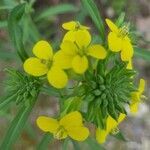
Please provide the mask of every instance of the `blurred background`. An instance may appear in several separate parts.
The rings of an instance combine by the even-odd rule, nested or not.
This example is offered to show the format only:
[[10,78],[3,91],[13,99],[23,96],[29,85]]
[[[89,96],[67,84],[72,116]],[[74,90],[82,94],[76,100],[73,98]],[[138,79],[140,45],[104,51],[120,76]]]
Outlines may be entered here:
[[[80,0],[27,0],[31,5],[30,10],[30,14],[28,13],[24,16],[20,24],[21,24],[23,31],[23,40],[25,47],[26,51],[30,54],[32,49],[33,44],[40,39],[46,39],[52,43],[53,47],[57,50],[64,32],[61,27],[62,23],[68,21],[73,20],[77,20],[86,25],[90,26],[92,34],[97,34],[97,32],[94,25],[85,9],[81,5]],[[126,20],[130,22],[133,30],[133,34],[136,34],[136,38],[133,39],[134,43],[141,49],[135,53],[134,62],[134,66],[139,72],[138,78],[144,78],[147,82],[145,93],[147,98],[150,94],[150,60],[146,56],[150,50],[150,0],[95,0],[95,1],[103,19],[107,18],[117,19],[121,12],[125,12],[126,16]],[[150,104],[149,97],[145,101],[141,103],[139,111],[136,116],[129,116],[120,126],[120,128],[129,142],[125,142],[117,140],[113,137],[109,137],[107,141],[104,145],[106,150],[150,150],[150,113],[149,108]],[[14,47],[9,36],[7,25],[7,20],[9,12],[17,5],[23,1],[20,0],[0,0],[0,96],[3,97],[6,93],[4,87],[5,86],[3,81],[6,79],[6,74],[4,70],[6,68],[11,68],[22,69],[22,64],[17,55]],[[48,95],[43,93],[41,94],[23,131],[20,137],[11,149],[16,150],[34,150],[37,144],[40,140],[42,138],[43,132],[40,131],[35,124],[35,121],[38,116],[43,114],[44,115],[52,116],[56,114],[58,110],[57,99]],[[0,142],[7,130],[8,126],[15,115],[17,111],[18,107],[13,102],[11,107],[7,107],[1,110],[0,111]],[[51,150],[60,150],[61,143],[55,140],[49,144]],[[81,149],[85,149],[86,145],[82,144]],[[69,149],[73,149],[72,148],[71,144]],[[143,50],[143,53],[139,52]]]

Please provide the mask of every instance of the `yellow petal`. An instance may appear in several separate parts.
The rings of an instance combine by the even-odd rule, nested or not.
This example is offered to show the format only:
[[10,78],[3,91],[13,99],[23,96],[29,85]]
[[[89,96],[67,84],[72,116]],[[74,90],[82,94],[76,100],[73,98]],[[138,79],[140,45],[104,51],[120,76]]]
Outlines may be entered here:
[[123,40],[123,48],[121,52],[121,57],[122,61],[130,61],[133,56],[133,48],[130,41],[126,40]]
[[105,58],[107,53],[104,47],[100,45],[96,44],[98,45],[93,45],[88,48],[88,54],[92,56],[93,57],[97,58],[98,59],[104,59]]
[[63,24],[62,25],[63,28],[67,30],[75,30],[76,26],[77,23],[74,21],[71,21],[67,22]]
[[74,54],[75,56],[78,50],[77,46],[72,42],[70,41],[65,41],[63,42],[62,42],[61,46],[60,46],[62,51],[68,55],[74,56]]
[[63,43],[65,41],[69,41],[74,42],[75,41],[75,37],[76,31],[71,31],[73,30],[69,31],[65,34],[63,38]]
[[37,58],[33,57],[32,57],[30,58],[29,58],[25,61],[23,65],[25,72],[26,72],[31,75],[36,76],[40,76],[44,75],[48,72],[48,68],[45,64],[41,63],[41,60]]
[[85,28],[85,30],[90,28],[89,27],[81,25],[79,22],[75,21],[70,21],[65,23],[61,26],[65,29],[68,30],[75,30],[80,29],[84,30]]
[[116,33],[112,32],[111,31],[108,35],[108,42],[109,48],[111,51],[118,52],[122,49],[122,39],[118,37]]
[[119,29],[118,28],[110,19],[107,19],[105,20],[107,24],[111,31],[118,33]]
[[132,70],[133,66],[132,68],[133,65],[132,64],[132,59],[130,59],[127,65],[127,69]]
[[139,88],[140,89],[138,89],[140,94],[142,94],[144,92],[145,86],[145,80],[144,79],[140,79]]
[[49,83],[56,88],[64,88],[67,84],[68,80],[68,76],[67,75],[63,70],[58,67],[53,66],[53,68],[52,66],[47,75],[47,76]]
[[74,57],[72,63],[72,67],[75,72],[79,74],[82,74],[87,70],[88,66],[88,61],[86,56],[82,56],[82,57],[78,55]]
[[130,105],[130,110],[132,114],[136,114],[138,111],[139,102],[137,102]]
[[132,92],[131,95],[131,99],[132,101],[130,105],[130,110],[132,114],[136,114],[138,111],[138,107],[140,103],[141,96],[144,91],[145,87],[145,80],[144,79],[140,79],[139,87],[137,92]]
[[59,127],[59,124],[57,120],[55,119],[43,116],[39,116],[41,117],[38,117],[36,121],[39,128],[45,132],[48,132],[55,133]]
[[106,123],[106,130],[99,128],[97,128],[96,133],[96,140],[101,144],[105,142],[108,135],[113,129],[117,127],[119,123],[120,123],[125,119],[126,115],[121,113],[119,116],[118,121],[118,122],[115,120],[110,116],[108,116]]
[[82,123],[82,115],[77,111],[73,111],[75,112],[72,112],[68,114],[61,119],[59,123],[61,125],[66,129],[69,129],[73,127],[79,127],[83,126]]
[[106,128],[107,132],[109,132],[113,129],[117,127],[117,123],[118,124],[116,120],[115,120],[110,116],[109,115],[107,119]]
[[89,136],[89,132],[88,128],[84,127],[73,127],[68,130],[67,131],[69,136],[73,139],[79,141],[83,141]]
[[140,79],[140,81],[138,91],[134,92],[131,93],[131,97],[132,103],[133,104],[137,102],[141,102],[140,101],[141,96],[144,91],[145,87],[145,80],[144,79]]
[[77,44],[80,48],[84,48],[83,47],[85,48],[89,45],[91,41],[91,37],[90,33],[86,30],[78,30],[77,32],[76,30],[75,37],[76,40],[75,40]]
[[73,56],[69,55],[67,55],[61,50],[57,52],[56,52],[54,56],[54,65],[55,65],[63,69],[68,69],[72,67],[71,63],[72,65],[72,62]]
[[41,59],[47,59],[45,60],[49,59],[52,59],[53,54],[53,50],[51,46],[47,41],[41,40],[42,41],[37,42],[33,48],[33,52],[35,56]]
[[97,128],[96,131],[96,140],[99,142],[97,143],[103,144],[106,140],[106,136],[107,138],[108,132],[107,131],[100,128]]
[[140,101],[140,98],[139,91],[135,92],[132,92],[131,95],[132,104]]
[[119,116],[118,121],[118,122],[115,120],[110,116],[108,116],[107,121],[106,129],[108,133],[109,132],[113,129],[117,127],[119,123],[120,123],[125,119],[126,115],[121,113]]
[[126,115],[121,113],[120,114],[118,119],[118,123],[120,123],[125,119]]

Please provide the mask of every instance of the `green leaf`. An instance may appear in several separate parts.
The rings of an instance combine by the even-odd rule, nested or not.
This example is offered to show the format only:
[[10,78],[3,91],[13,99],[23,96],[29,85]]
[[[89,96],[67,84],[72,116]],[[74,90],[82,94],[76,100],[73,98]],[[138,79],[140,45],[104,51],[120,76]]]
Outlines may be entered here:
[[8,20],[8,28],[10,36],[14,45],[16,49],[18,54],[23,62],[25,60],[29,57],[28,56],[24,48],[23,44],[22,40],[23,42],[22,36],[23,38],[21,27],[19,25],[20,19],[21,21],[23,14],[24,16],[25,10],[25,8],[26,4],[24,3],[22,4],[20,4],[15,7],[10,13]]
[[61,116],[62,117],[68,113],[72,111],[75,111],[80,109],[82,101],[82,98],[80,97],[75,96],[77,97],[71,97],[66,100],[65,101],[62,109]]
[[43,137],[38,146],[37,145],[37,150],[48,150],[48,146],[51,141],[53,138],[52,134],[48,133],[46,133]]
[[15,97],[16,99],[17,94],[15,94],[13,95],[3,99],[1,103],[0,101],[0,110],[4,108],[6,107],[4,106],[6,106],[14,100]]
[[4,5],[5,6],[0,6],[0,10],[8,10],[14,8],[12,6],[8,6]]
[[23,37],[22,40],[23,38],[23,43],[30,43],[28,42],[32,43],[35,43],[41,39],[42,38],[37,28],[37,24],[36,26],[35,23],[34,23],[32,18],[29,13],[28,13],[24,15],[21,22],[20,21],[20,26],[22,26]]
[[13,59],[17,59],[18,58],[15,54],[14,52],[8,52],[0,50],[0,59],[7,60],[5,59],[10,59],[8,60]]
[[83,5],[89,14],[94,23],[97,28],[99,32],[103,42],[105,42],[105,30],[103,21],[98,9],[96,5],[93,0],[81,0]]
[[126,142],[128,141],[125,137],[123,133],[120,131],[116,134],[111,135],[113,136],[119,140]]
[[51,17],[56,15],[61,14],[73,12],[76,12],[78,10],[77,7],[73,6],[75,5],[69,4],[58,4],[60,5],[53,6],[46,9],[42,12],[40,13],[36,19],[36,21],[37,21]]
[[134,49],[135,53],[135,57],[136,56],[145,60],[145,61],[149,61],[150,63],[150,50],[143,49],[141,48],[135,47]]
[[118,18],[116,22],[116,24],[119,28],[124,22],[125,16],[125,13],[123,11]]
[[7,21],[0,21],[0,28],[4,28],[7,27]]
[[41,88],[41,92],[48,95],[52,96],[52,95],[57,97],[61,96],[59,94],[59,90],[56,89],[52,87],[48,86],[44,86]]
[[29,116],[33,108],[36,101],[36,99],[32,99],[32,104],[28,107],[24,107],[26,106],[21,107],[21,108],[16,116],[11,123],[9,128],[4,138],[0,147],[0,149],[5,150],[10,150],[10,148],[14,143],[18,137],[22,130],[25,124],[26,123]]

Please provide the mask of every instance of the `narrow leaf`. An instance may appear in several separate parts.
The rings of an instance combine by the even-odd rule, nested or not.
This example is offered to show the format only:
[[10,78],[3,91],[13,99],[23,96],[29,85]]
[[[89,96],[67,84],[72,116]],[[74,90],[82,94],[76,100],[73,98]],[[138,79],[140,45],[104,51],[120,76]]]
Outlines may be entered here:
[[125,15],[125,14],[126,13],[122,12],[116,21],[116,25],[119,27],[124,23]]
[[0,21],[0,28],[4,28],[7,27],[7,21]]
[[31,105],[28,107],[23,106],[19,111],[18,113],[11,123],[9,128],[4,138],[0,147],[0,149],[6,150],[10,150],[10,148],[14,143],[18,137],[22,130],[25,124],[26,123],[29,116],[31,112],[36,101],[36,99],[31,99],[33,100]]
[[134,48],[135,54],[136,56],[145,60],[145,61],[149,61],[150,63],[150,51],[148,50],[147,50],[140,48],[136,47]]
[[116,134],[115,135],[111,135],[113,136],[119,140],[126,142],[128,141],[125,137],[123,133],[120,131]]
[[14,52],[10,52],[2,51],[1,49],[0,54],[0,59],[6,60],[7,59],[17,59],[17,58]]
[[28,56],[24,48],[23,44],[22,40],[23,42],[22,36],[23,38],[21,27],[19,25],[20,19],[21,21],[23,14],[24,16],[25,8],[26,4],[25,3],[18,5],[10,12],[10,14],[8,20],[8,28],[10,36],[14,45],[17,50],[17,52],[23,62]]
[[103,42],[105,42],[105,30],[103,21],[98,9],[96,5],[93,0],[81,0],[83,5],[89,14],[94,23],[97,28],[99,32]]
[[5,99],[5,97],[2,101],[1,103],[0,101],[0,110],[4,108],[6,107],[4,106],[7,106],[16,96],[16,94],[15,94],[11,96],[10,96]]
[[0,10],[8,10],[14,8],[11,6],[3,5],[5,6],[0,6]]
[[36,19],[37,21],[43,19],[45,19],[55,15],[67,13],[72,12],[76,12],[78,10],[74,5],[70,4],[60,4],[52,7],[50,7],[46,9],[42,12],[40,13]]

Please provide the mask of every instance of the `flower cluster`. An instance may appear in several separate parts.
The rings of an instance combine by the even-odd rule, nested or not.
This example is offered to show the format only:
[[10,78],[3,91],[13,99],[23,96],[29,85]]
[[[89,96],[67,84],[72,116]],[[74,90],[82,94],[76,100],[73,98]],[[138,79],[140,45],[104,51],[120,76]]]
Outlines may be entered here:
[[[70,84],[74,84],[73,87],[68,95],[69,99],[64,101],[63,108],[61,111],[60,117],[57,119],[41,116],[37,120],[37,124],[42,131],[52,133],[56,139],[63,139],[69,136],[73,139],[79,141],[85,140],[89,135],[89,129],[83,125],[83,121],[86,122],[93,123],[96,127],[96,138],[99,143],[105,142],[107,135],[111,133],[127,116],[126,106],[128,105],[132,113],[137,112],[140,101],[145,86],[145,82],[142,78],[138,89],[134,84],[134,80],[136,73],[132,66],[132,60],[134,52],[132,43],[129,34],[129,25],[118,26],[108,19],[106,19],[106,22],[111,31],[108,34],[107,45],[92,42],[92,38],[90,32],[89,33],[90,28],[82,25],[78,22],[74,21],[67,22],[62,25],[63,29],[67,30],[60,45],[59,50],[54,53],[50,43],[43,40],[37,42],[32,50],[34,55],[26,60],[23,65],[25,72],[36,77],[46,76],[50,85],[58,89],[67,88],[69,81],[73,80]],[[74,78],[75,75],[79,78]]]

